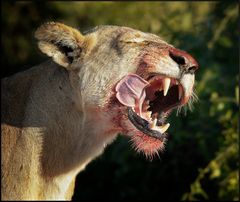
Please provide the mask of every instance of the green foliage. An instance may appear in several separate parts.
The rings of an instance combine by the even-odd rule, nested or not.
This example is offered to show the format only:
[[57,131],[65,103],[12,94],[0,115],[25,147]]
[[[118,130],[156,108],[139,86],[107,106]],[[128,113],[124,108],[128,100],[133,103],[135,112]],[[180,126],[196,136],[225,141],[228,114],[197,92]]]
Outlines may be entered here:
[[28,2],[8,3],[2,3],[2,59],[4,77],[28,68],[42,61],[46,58],[40,55],[33,37],[33,32],[41,23],[51,20],[63,22],[78,28],[82,31],[94,26],[102,24],[109,24],[132,27],[147,32],[152,32],[162,37],[175,46],[191,53],[201,65],[196,75],[196,93],[200,100],[194,104],[194,110],[185,116],[182,112],[177,117],[173,113],[170,118],[171,127],[169,131],[169,139],[164,153],[160,154],[160,158],[149,162],[132,150],[126,138],[120,136],[112,145],[108,147],[103,155],[90,164],[86,170],[78,176],[77,184],[74,199],[85,201],[92,201],[101,199],[114,201],[131,200],[211,200],[239,200],[239,153],[238,120],[239,96],[238,56],[239,52],[237,44],[239,32],[237,28],[238,8],[237,2],[227,1],[226,3],[220,2],[50,2],[32,3]]

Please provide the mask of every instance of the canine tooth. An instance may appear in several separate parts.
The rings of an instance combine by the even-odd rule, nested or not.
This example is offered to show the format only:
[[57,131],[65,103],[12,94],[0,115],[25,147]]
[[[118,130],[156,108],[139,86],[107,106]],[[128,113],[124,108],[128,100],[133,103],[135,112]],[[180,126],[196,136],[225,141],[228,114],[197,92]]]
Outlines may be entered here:
[[179,101],[181,99],[183,92],[182,87],[180,86],[178,87],[179,95]]
[[170,78],[165,78],[163,82],[164,92],[164,96],[166,96],[170,86],[171,80]]
[[162,126],[157,126],[156,125],[155,130],[159,130],[158,131],[163,134],[165,132],[166,132],[170,125],[168,122],[167,124],[166,124]]
[[150,124],[149,127],[151,129],[155,129],[157,121],[156,117]]

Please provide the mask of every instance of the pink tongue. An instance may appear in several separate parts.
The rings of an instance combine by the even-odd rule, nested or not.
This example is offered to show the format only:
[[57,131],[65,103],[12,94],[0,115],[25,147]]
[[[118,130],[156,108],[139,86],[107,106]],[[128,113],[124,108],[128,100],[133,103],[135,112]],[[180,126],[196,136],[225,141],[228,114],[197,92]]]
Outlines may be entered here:
[[148,82],[137,75],[135,74],[129,74],[122,79],[119,82],[116,86],[116,90],[117,92],[116,96],[120,103],[121,103],[126,106],[133,107],[134,107],[135,111],[141,115],[142,109],[142,104],[146,96],[145,87],[149,84]]

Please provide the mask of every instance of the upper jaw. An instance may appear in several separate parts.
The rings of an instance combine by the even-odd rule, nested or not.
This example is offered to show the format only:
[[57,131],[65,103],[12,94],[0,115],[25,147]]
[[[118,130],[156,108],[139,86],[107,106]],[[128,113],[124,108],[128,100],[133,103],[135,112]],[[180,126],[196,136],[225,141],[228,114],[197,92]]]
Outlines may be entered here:
[[168,74],[168,75],[161,73],[149,73],[144,79],[150,83],[150,85],[157,81],[157,80],[161,80],[161,82],[157,82],[157,83],[159,86],[159,90],[163,90],[164,92],[164,96],[166,96],[167,95],[169,91],[168,90],[173,86],[178,86],[178,94],[179,102],[175,103],[178,105],[183,105],[187,103],[192,93],[192,91],[194,83],[194,75],[184,75],[180,77],[178,75],[177,78],[174,74],[173,76]]
[[[183,88],[182,83],[182,81],[180,79],[169,76],[168,75],[160,74],[155,73],[154,75],[153,73],[146,79],[150,84],[150,85],[155,82],[157,82],[159,84],[159,88],[160,92],[162,89],[165,97],[166,96],[168,92],[168,91],[171,87],[175,85],[179,86],[180,90],[179,93],[179,100],[180,102],[185,95],[185,92],[186,88]],[[160,82],[157,81],[160,80]]]

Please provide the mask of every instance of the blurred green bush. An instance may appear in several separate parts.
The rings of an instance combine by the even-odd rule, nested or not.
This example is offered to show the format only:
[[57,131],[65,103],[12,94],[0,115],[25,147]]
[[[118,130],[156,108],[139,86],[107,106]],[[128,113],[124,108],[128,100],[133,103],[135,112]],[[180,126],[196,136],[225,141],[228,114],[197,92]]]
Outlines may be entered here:
[[237,1],[219,2],[40,2],[33,3],[25,1],[14,3],[2,3],[2,60],[1,70],[4,77],[31,67],[45,60],[44,56],[39,53],[33,35],[34,31],[41,23],[52,20],[59,21],[78,28],[82,31],[94,26],[102,24],[108,24],[126,26],[157,34],[175,46],[191,53],[198,60],[200,67],[196,76],[196,92],[199,98],[198,102],[194,103],[194,110],[185,116],[184,110],[177,117],[173,114],[170,121],[172,126],[169,131],[170,136],[164,153],[160,154],[160,159],[155,159],[150,162],[140,155],[131,150],[128,140],[121,136],[110,146],[106,150],[104,154],[89,165],[86,170],[79,175],[77,179],[74,199],[81,201],[108,200],[115,201],[132,200],[191,200],[239,200],[239,148],[238,125],[239,89],[238,60],[239,48],[237,44],[239,33],[237,27],[238,12],[239,8]]

